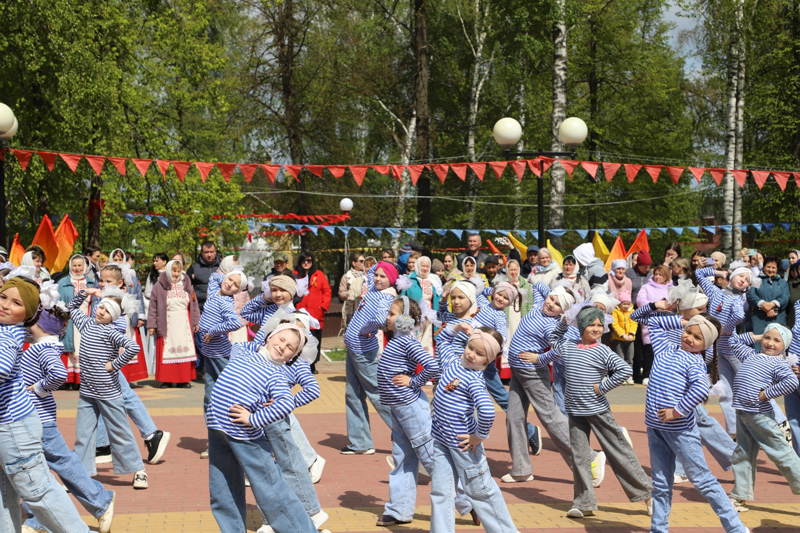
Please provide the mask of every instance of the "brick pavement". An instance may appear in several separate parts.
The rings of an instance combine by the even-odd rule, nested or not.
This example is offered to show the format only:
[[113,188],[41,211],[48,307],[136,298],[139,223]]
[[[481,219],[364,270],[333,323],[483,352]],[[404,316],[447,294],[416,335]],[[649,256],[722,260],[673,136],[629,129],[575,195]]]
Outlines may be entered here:
[[[209,464],[198,456],[207,445],[202,414],[202,384],[195,384],[192,389],[155,389],[152,381],[145,381],[143,386],[135,389],[145,403],[159,428],[172,433],[170,444],[162,464],[146,466],[151,487],[144,491],[133,491],[130,475],[115,476],[111,465],[99,465],[97,478],[118,493],[113,532],[219,532],[210,510],[207,470]],[[390,431],[377,416],[373,416],[373,436],[378,450],[374,456],[342,456],[337,451],[346,444],[343,363],[327,363],[320,366],[321,398],[296,412],[316,451],[328,460],[322,481],[315,486],[323,508],[332,516],[326,527],[334,532],[353,531],[384,531],[374,524],[388,496],[388,466],[385,459],[390,450]],[[576,521],[564,517],[572,498],[572,474],[545,435],[544,450],[533,461],[535,481],[521,484],[499,484],[520,531],[562,532],[600,530],[607,532],[648,531],[649,520],[641,503],[629,503],[609,467],[602,487],[597,490],[600,510],[594,518]],[[746,525],[759,531],[790,531],[800,533],[800,499],[792,495],[786,482],[761,453],[756,490],[757,500],[742,517]],[[611,394],[612,409],[619,423],[629,429],[638,458],[649,474],[649,457],[643,418],[644,387],[622,387]],[[690,484],[676,485],[671,523],[674,531],[722,531],[716,516]],[[503,414],[499,411],[491,436],[486,446],[490,467],[496,480],[510,469]],[[391,529],[402,531],[428,531],[430,479],[422,477],[418,489],[415,523]],[[74,422],[77,392],[59,391],[56,395],[60,410],[60,428],[68,443],[74,442]],[[709,464],[728,492],[732,486],[732,473],[723,472],[707,453]],[[260,525],[253,497],[248,493],[249,528],[253,531]],[[480,531],[464,520],[458,520],[457,531]],[[96,522],[77,504],[90,526]],[[710,411],[719,417],[718,405],[710,405]]]

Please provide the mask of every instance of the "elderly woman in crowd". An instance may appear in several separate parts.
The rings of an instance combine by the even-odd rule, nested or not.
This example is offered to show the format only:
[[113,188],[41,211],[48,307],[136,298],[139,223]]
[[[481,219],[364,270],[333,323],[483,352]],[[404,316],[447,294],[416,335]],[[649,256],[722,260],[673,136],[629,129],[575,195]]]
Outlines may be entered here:
[[547,248],[541,248],[537,255],[537,264],[532,271],[528,279],[532,286],[538,282],[542,282],[549,287],[562,271],[557,262],[553,260],[551,253]]
[[[753,286],[747,293],[747,299],[750,309],[750,317],[752,324],[752,332],[756,335],[762,335],[768,323],[776,323],[785,325],[786,319],[786,311],[790,298],[789,287],[786,281],[778,275],[778,259],[772,256],[765,258],[762,271],[759,276],[761,283],[759,287]],[[760,350],[760,343],[754,343],[755,349]]]
[[590,291],[589,285],[587,281],[580,272],[575,257],[570,254],[563,259],[563,271],[557,275],[555,279],[550,286],[553,288],[560,285],[566,286],[572,290],[576,297],[580,296],[583,298],[587,298]]

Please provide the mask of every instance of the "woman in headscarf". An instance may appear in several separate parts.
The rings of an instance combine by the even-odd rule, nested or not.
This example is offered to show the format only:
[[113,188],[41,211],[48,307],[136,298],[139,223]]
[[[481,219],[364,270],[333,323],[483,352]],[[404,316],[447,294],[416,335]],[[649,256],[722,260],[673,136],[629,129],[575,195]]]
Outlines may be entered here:
[[472,282],[477,287],[481,286],[486,288],[488,285],[485,275],[481,274],[477,272],[477,262],[472,256],[466,256],[462,262],[462,270],[463,279]]
[[[760,286],[753,286],[747,295],[752,326],[752,332],[756,335],[762,335],[767,325],[771,323],[785,324],[786,318],[786,310],[790,297],[788,284],[778,273],[778,259],[772,256],[765,258],[761,274],[757,277],[761,280]],[[755,350],[760,350],[760,342],[754,344]]]
[[[518,291],[517,298],[505,309],[508,325],[508,334],[506,344],[506,348],[510,343],[511,339],[519,324],[522,318],[531,310],[533,302],[533,288],[528,281],[521,277],[521,266],[518,260],[512,259],[508,261],[507,271],[508,283],[512,284]],[[503,356],[503,364],[507,366],[507,355],[508,350],[506,349]]]
[[590,290],[589,284],[581,274],[577,265],[577,261],[574,256],[568,255],[563,260],[563,271],[557,275],[555,279],[550,286],[554,288],[559,285],[563,285],[571,289],[578,297],[578,295],[584,299],[588,297]]
[[443,257],[444,275],[446,280],[457,280],[461,278],[462,272],[457,267],[457,262],[455,254],[452,252],[446,252]]
[[39,246],[33,245],[26,251],[21,260],[20,266],[32,266],[36,268],[35,280],[40,286],[42,282],[50,279],[50,274],[43,264],[46,259],[44,252]]
[[556,261],[554,261],[550,252],[547,248],[541,248],[537,255],[538,261],[531,274],[528,279],[531,285],[535,285],[538,281],[546,285],[550,286],[556,278],[562,271],[561,268]]
[[196,354],[193,333],[197,333],[200,314],[196,298],[190,279],[183,273],[183,265],[178,261],[169,261],[152,291],[147,323],[150,336],[157,336],[156,347],[156,380],[161,381],[163,387],[176,385],[183,388],[192,387],[190,383],[196,376],[195,364]]
[[440,280],[431,270],[432,262],[428,256],[420,256],[415,263],[415,270],[408,278],[412,285],[400,293],[414,300],[421,306],[423,316],[420,322],[420,330],[419,339],[421,346],[433,356],[434,351],[433,338],[433,324],[426,316],[426,309],[437,310],[442,293],[442,286]]
[[319,322],[319,329],[312,329],[311,332],[319,342],[315,361],[310,366],[313,374],[317,373],[315,365],[319,360],[322,341],[322,329],[324,325],[324,315],[330,307],[332,292],[327,278],[323,272],[317,269],[313,254],[309,252],[304,252],[300,254],[295,272],[299,281],[307,277],[308,291],[297,305],[297,310],[306,309],[309,314]]
[[338,289],[338,296],[343,303],[342,312],[342,317],[344,321],[344,327],[349,323],[361,300],[365,268],[365,255],[359,252],[355,252],[351,254],[350,261],[351,267],[341,278]]
[[[77,293],[88,288],[94,288],[95,280],[86,276],[89,269],[89,262],[87,258],[79,254],[71,256],[68,266],[68,275],[59,279],[57,283],[61,301],[70,302]],[[78,356],[80,341],[80,334],[70,318],[62,341],[64,348],[61,358],[67,369],[67,379],[65,384],[67,388],[78,388],[80,383],[80,368]],[[81,306],[80,310],[88,315],[91,304],[92,296],[88,296]]]

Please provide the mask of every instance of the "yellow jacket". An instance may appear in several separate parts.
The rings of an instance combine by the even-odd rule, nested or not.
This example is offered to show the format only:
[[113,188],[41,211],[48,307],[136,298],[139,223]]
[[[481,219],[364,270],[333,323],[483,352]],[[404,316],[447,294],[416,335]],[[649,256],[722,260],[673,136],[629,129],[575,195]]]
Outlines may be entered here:
[[626,313],[624,312],[618,307],[614,309],[613,314],[614,321],[612,325],[612,331],[611,340],[618,341],[624,341],[624,335],[635,335],[638,325],[638,323],[632,320],[630,316],[633,310],[633,306],[631,306]]

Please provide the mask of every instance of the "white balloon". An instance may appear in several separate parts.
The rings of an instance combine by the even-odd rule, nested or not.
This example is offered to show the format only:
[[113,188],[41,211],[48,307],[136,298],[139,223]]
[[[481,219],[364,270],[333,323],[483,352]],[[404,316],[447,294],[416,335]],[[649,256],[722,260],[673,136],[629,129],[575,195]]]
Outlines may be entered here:
[[345,198],[340,201],[340,210],[348,212],[352,210],[354,206],[354,204],[352,200],[348,198]]

